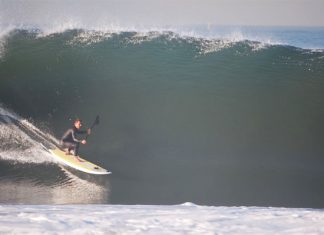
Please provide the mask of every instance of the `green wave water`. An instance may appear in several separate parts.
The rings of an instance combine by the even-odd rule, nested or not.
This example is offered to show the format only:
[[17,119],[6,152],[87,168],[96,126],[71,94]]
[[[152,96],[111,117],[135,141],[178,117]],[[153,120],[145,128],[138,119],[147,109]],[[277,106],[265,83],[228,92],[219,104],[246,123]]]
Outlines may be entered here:
[[[42,37],[30,31],[14,31],[7,38],[0,62],[0,102],[7,108],[32,121],[36,126],[58,138],[71,126],[71,119],[78,117],[83,118],[85,126],[90,126],[97,113],[101,119],[100,125],[95,127],[87,145],[81,147],[81,153],[89,159],[111,170],[113,174],[108,180],[112,186],[109,202],[121,204],[174,204],[188,201],[206,205],[235,205],[313,207],[323,207],[324,152],[323,148],[324,132],[324,52],[304,49],[282,45],[273,45],[247,40],[237,41],[183,37],[170,32],[139,34],[135,32],[109,33],[91,33],[79,30],[74,30]],[[5,169],[8,163],[4,162],[0,168]],[[99,202],[107,203],[108,199],[100,199]]]

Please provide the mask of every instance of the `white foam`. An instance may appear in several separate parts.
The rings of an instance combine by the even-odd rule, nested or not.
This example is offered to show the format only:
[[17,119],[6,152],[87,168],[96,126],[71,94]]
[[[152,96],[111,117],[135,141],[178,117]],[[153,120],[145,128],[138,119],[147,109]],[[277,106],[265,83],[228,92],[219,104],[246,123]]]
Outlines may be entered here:
[[22,118],[13,112],[1,106],[0,107],[0,115],[6,122],[0,122],[0,139],[1,143],[0,154],[0,158],[16,162],[29,163],[48,163],[54,161],[50,153],[45,150],[42,144],[35,140],[24,131],[21,127],[16,125],[13,121],[18,122],[21,126],[25,128],[34,135],[38,136],[42,135],[49,140],[55,143],[57,140],[52,136],[50,134],[44,133],[25,119]]
[[[194,26],[173,26],[151,25],[121,24],[111,21],[105,21],[101,20],[88,22],[73,16],[66,16],[50,21],[46,20],[35,23],[31,23],[27,24],[22,22],[11,23],[6,26],[0,24],[0,56],[4,57],[6,42],[8,36],[12,30],[24,30],[31,31],[39,37],[47,37],[65,32],[71,30],[79,30],[80,32],[71,40],[66,43],[70,45],[78,44],[89,45],[100,42],[109,38],[114,34],[119,34],[125,32],[133,32],[134,34],[124,42],[128,44],[138,44],[152,40],[162,35],[167,35],[166,39],[183,39],[191,41],[199,41],[203,44],[199,50],[201,54],[206,54],[227,48],[239,42],[248,42],[251,47],[252,51],[256,51],[268,48],[269,45],[287,45],[291,42],[293,47],[295,42],[298,47],[298,41],[296,38],[285,41],[280,37],[285,37],[285,33],[273,33],[270,29],[263,31],[259,29],[253,29],[236,27],[212,26],[214,27]],[[296,33],[295,37],[299,37]]]
[[109,200],[109,182],[107,181],[103,184],[98,184],[80,178],[74,175],[62,167],[61,168],[66,177],[55,181],[56,177],[51,180],[51,184],[44,183],[44,179],[31,179],[24,177],[20,177],[15,180],[6,177],[1,180],[0,189],[1,190],[0,197],[1,203],[48,204],[69,204],[92,203],[98,203]]
[[71,40],[66,43],[69,45],[82,44],[87,46],[92,44],[101,42],[102,41],[112,37],[112,33],[110,32],[89,31],[88,31],[82,31]]
[[[4,57],[5,53],[5,49],[7,42],[8,37],[10,33],[13,29],[13,27],[7,26],[9,27],[1,28],[0,26],[0,59]],[[1,17],[0,19],[1,21]]]
[[250,234],[324,234],[324,229],[323,225],[324,217],[324,210],[304,209],[269,208],[249,207],[217,207],[199,206],[187,203],[183,205],[166,206],[132,205],[68,205],[64,206],[50,205],[37,206],[23,205],[0,205],[0,233],[21,234],[129,234]]
[[267,36],[262,37],[257,35],[250,35],[235,28],[231,28],[224,30],[222,27],[218,28],[216,27],[209,31],[205,29],[196,28],[196,27],[173,26],[135,25],[136,24],[123,25],[113,22],[104,22],[100,25],[99,22],[91,23],[86,23],[81,20],[77,20],[72,17],[64,20],[60,19],[45,23],[29,24],[20,23],[12,24],[8,27],[0,26],[0,48],[2,52],[2,56],[4,55],[5,43],[7,37],[10,32],[15,29],[31,31],[37,33],[37,37],[46,37],[65,32],[69,30],[80,30],[80,33],[67,43],[71,45],[78,43],[89,45],[100,42],[110,37],[114,34],[119,34],[125,32],[133,32],[136,34],[130,37],[126,43],[139,44],[154,39],[159,36],[166,35],[168,39],[180,39],[190,40],[192,39],[202,41],[212,42],[213,46],[206,50],[207,53],[216,51],[242,41],[253,41],[262,43],[256,45],[273,45],[282,44],[280,41],[271,39]]

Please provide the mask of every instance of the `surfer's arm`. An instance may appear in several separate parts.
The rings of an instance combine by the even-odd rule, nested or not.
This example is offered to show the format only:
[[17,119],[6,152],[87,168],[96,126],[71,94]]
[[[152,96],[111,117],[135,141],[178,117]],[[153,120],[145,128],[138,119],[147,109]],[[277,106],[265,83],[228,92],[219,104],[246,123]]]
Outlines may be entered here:
[[83,141],[76,138],[75,133],[76,132],[79,134],[83,134],[83,131],[75,130],[71,129],[71,132],[73,133],[71,133],[73,141],[77,142],[81,142]]
[[68,129],[64,134],[61,139],[61,141],[64,141],[62,142],[66,141],[70,141],[73,131],[72,129]]
[[89,128],[86,130],[81,130],[83,131],[79,130],[76,130],[76,133],[79,134],[85,134],[90,135],[91,133],[91,129]]
[[76,130],[76,133],[79,134],[89,134],[89,131],[90,129],[86,130]]

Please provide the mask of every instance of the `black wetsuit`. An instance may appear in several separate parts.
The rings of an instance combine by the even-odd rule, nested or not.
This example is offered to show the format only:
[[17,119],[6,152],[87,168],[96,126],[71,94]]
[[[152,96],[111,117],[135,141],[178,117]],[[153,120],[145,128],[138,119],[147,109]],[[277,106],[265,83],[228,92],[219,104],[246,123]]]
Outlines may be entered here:
[[61,139],[62,144],[62,148],[68,148],[68,151],[74,150],[74,155],[77,156],[78,154],[79,146],[82,140],[80,140],[76,138],[76,134],[85,134],[88,132],[86,131],[82,131],[73,126],[72,128],[67,130]]

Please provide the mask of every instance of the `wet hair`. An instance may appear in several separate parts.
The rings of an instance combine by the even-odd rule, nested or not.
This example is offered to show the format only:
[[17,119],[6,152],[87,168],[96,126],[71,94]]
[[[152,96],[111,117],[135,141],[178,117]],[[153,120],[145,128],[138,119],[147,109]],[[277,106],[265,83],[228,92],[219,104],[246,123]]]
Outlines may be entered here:
[[82,122],[83,121],[79,118],[76,118],[74,121],[74,123],[78,122]]

